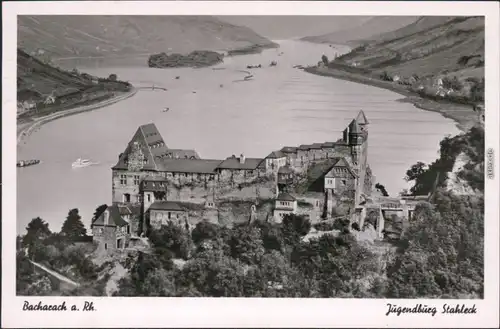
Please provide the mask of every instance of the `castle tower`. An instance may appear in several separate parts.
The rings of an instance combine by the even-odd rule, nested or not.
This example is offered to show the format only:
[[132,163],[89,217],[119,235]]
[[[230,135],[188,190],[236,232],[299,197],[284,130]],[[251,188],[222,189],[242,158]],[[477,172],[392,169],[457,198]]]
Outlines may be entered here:
[[348,144],[351,149],[351,152],[353,159],[354,162],[358,162],[361,152],[361,146],[363,143],[363,133],[360,127],[355,119],[353,120],[352,120],[348,127]]

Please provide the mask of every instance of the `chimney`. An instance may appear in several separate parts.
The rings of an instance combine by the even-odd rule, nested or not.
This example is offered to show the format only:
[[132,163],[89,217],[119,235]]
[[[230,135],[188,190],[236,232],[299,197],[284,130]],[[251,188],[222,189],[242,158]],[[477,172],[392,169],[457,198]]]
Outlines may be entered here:
[[243,153],[240,155],[239,161],[241,165],[242,164],[245,163],[245,157]]

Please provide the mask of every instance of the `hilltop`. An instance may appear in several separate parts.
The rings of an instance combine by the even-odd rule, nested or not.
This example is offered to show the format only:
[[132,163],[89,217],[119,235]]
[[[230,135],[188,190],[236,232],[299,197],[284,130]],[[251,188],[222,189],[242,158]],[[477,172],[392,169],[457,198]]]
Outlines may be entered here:
[[484,17],[422,17],[402,28],[376,36],[353,49],[349,52],[332,60],[324,57],[317,67],[306,68],[307,72],[354,81],[392,90],[408,97],[404,101],[414,103],[417,107],[438,112],[457,121],[460,128],[465,130],[475,124],[480,116],[472,110],[472,105],[484,102]]
[[81,16],[60,15],[56,16],[18,16],[18,47],[23,49],[30,54],[48,60],[60,58],[103,57],[107,58],[119,56],[138,55],[147,55],[164,52],[187,53],[197,50],[212,50],[225,51],[254,46],[258,46],[263,48],[277,46],[273,42],[257,34],[248,28],[234,25],[210,16],[124,16],[120,15],[110,16]]
[[[416,23],[390,33],[382,35],[380,41],[376,40],[367,44],[354,49],[350,53],[338,58],[338,61],[375,72],[381,72],[386,71],[390,74],[395,74],[409,78],[416,73],[420,77],[425,77],[446,74],[453,72],[463,78],[467,76],[484,77],[484,17],[468,17],[452,18],[440,17],[439,19],[429,18],[419,19]],[[468,61],[464,58],[468,56]]]
[[358,44],[364,40],[368,40],[376,36],[407,26],[407,25],[416,21],[419,18],[415,16],[376,16],[364,21],[360,21],[358,25],[341,29],[333,32],[320,35],[303,37],[301,40],[309,42],[319,43],[346,44],[353,45]]
[[98,78],[85,73],[81,73],[76,70],[70,72],[47,64],[29,55],[19,48],[17,54],[17,114],[18,144],[23,136],[27,136],[37,126],[60,117],[94,109],[105,106],[131,96],[135,93],[135,89],[127,82],[119,81],[117,76],[113,74],[106,78]]

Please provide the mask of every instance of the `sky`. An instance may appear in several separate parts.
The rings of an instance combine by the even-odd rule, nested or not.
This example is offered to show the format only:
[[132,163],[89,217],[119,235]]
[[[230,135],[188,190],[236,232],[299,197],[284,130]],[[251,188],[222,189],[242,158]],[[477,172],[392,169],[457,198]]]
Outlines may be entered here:
[[374,16],[216,16],[220,19],[235,25],[245,26],[250,28],[257,33],[267,38],[276,40],[283,39],[292,39],[329,33],[358,26],[372,18]]

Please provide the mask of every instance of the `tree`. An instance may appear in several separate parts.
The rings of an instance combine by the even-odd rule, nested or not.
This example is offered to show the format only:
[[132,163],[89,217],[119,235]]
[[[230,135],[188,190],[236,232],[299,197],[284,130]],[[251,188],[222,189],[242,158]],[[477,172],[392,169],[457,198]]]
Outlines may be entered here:
[[163,226],[158,230],[152,230],[149,236],[149,239],[155,248],[156,251],[164,250],[168,250],[176,257],[186,259],[190,256],[191,251],[192,243],[189,233],[184,228],[173,223],[169,221],[168,225]]
[[117,75],[115,74],[110,74],[108,78],[110,81],[117,81]]
[[81,220],[78,209],[75,208],[70,210],[61,230],[61,234],[71,240],[74,240],[80,237],[86,236],[87,232]]
[[92,218],[92,222],[97,218],[106,210],[108,206],[105,204],[98,206],[95,211]]
[[30,222],[26,228],[27,233],[23,238],[23,246],[29,246],[34,242],[38,240],[42,240],[49,237],[52,233],[49,229],[48,224],[44,220],[39,217],[36,217]]
[[239,259],[243,262],[247,264],[254,264],[259,262],[261,257],[265,253],[263,242],[261,238],[261,234],[260,229],[254,226],[241,225],[234,227],[232,233],[232,237],[230,241],[231,253],[232,257]]
[[404,179],[408,182],[414,180],[416,180],[425,170],[426,164],[422,162],[418,162],[412,166],[406,173],[406,177]]
[[322,55],[322,61],[326,67],[327,65],[328,67],[329,61],[329,60],[327,56],[326,55]]
[[219,226],[216,224],[206,221],[202,221],[196,224],[196,226],[191,233],[192,239],[195,244],[198,244],[204,240],[211,240],[216,238],[219,234]]
[[301,238],[308,234],[311,228],[311,222],[305,216],[292,214],[288,214],[283,217],[282,228],[283,236],[285,244],[293,246],[300,242]]

